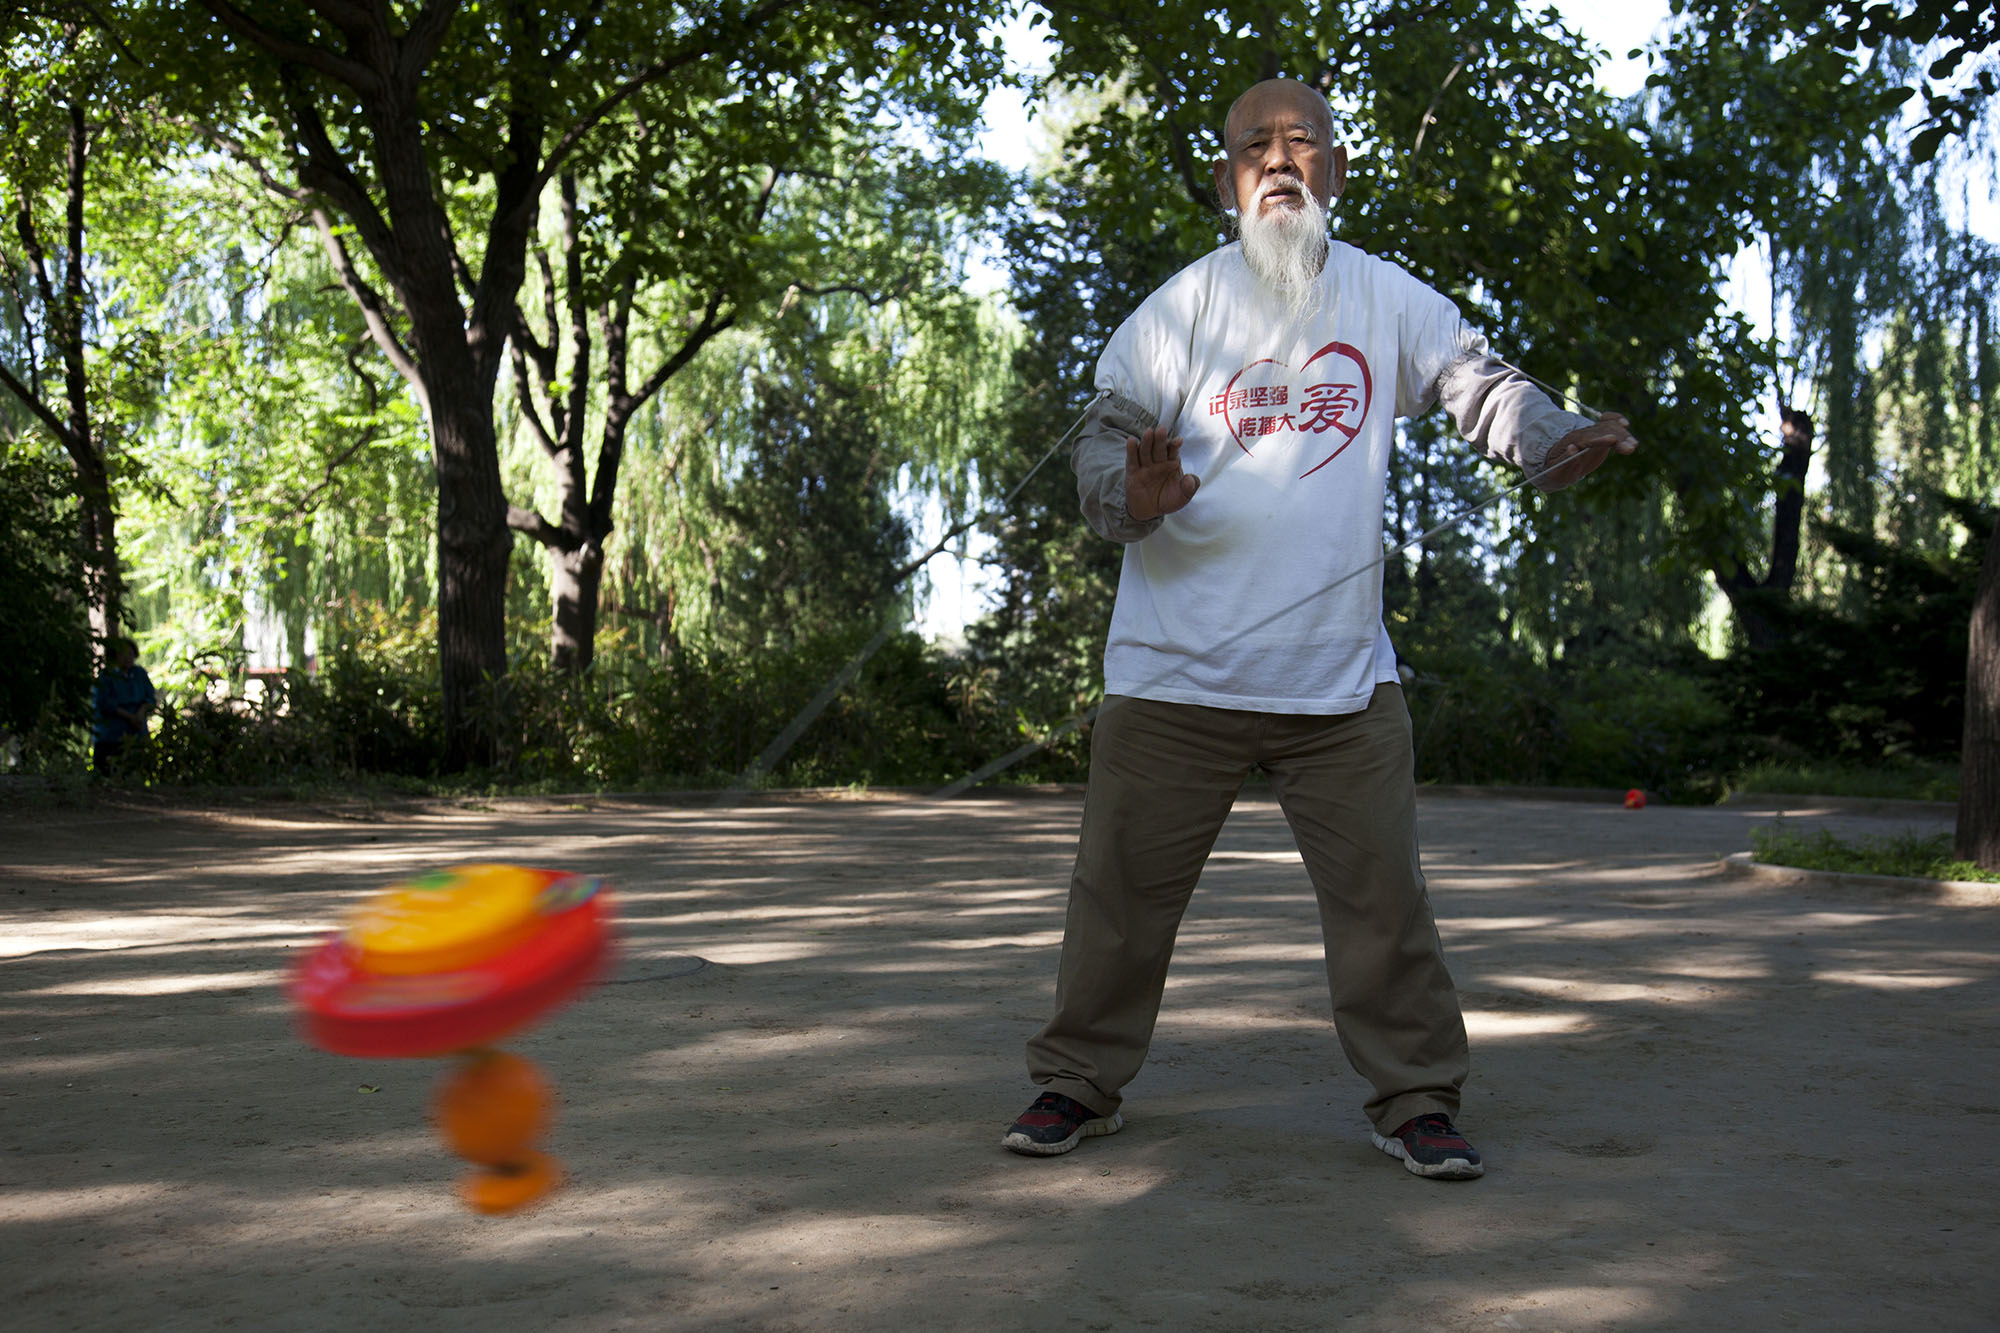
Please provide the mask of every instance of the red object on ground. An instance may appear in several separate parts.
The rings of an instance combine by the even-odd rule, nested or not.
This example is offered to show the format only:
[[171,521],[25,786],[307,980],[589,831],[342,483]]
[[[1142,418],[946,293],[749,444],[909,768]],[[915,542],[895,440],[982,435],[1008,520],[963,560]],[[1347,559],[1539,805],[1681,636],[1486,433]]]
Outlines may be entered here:
[[1627,809],[1642,809],[1646,804],[1646,796],[1643,790],[1634,788],[1625,793],[1624,804]]
[[334,1053],[367,1057],[424,1057],[487,1045],[533,1022],[583,989],[599,973],[609,953],[608,897],[596,878],[512,867],[466,867],[394,887],[303,960],[291,990],[305,1038]]

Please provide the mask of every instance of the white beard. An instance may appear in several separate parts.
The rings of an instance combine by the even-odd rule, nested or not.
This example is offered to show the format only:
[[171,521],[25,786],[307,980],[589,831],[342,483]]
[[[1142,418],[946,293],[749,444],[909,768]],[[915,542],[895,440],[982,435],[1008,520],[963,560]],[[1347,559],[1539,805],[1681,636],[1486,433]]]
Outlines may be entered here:
[[1256,195],[1239,211],[1237,223],[1245,261],[1253,274],[1278,295],[1293,316],[1304,315],[1320,301],[1320,276],[1328,251],[1327,213],[1310,191],[1300,190],[1300,208],[1279,210],[1267,215],[1259,210],[1263,197],[1277,181],[1261,183]]

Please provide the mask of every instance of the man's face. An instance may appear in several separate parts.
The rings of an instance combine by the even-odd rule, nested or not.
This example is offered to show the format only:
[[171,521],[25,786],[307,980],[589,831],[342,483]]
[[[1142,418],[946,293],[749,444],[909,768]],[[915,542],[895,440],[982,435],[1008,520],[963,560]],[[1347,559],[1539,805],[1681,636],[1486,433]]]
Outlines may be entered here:
[[1257,84],[1236,101],[1225,127],[1225,157],[1214,164],[1215,184],[1224,206],[1236,208],[1241,216],[1269,217],[1281,212],[1296,212],[1303,206],[1302,192],[1310,191],[1324,209],[1343,190],[1346,171],[1347,151],[1330,143],[1331,119],[1324,100],[1304,85],[1285,79]]

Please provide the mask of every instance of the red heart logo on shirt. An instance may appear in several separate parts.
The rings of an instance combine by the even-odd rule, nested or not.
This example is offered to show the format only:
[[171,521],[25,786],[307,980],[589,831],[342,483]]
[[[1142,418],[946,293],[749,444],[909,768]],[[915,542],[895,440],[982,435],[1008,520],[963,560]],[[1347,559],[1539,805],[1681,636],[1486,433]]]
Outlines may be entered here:
[[1253,453],[1250,441],[1290,435],[1310,456],[1330,438],[1337,441],[1332,450],[1300,475],[1301,480],[1320,470],[1344,452],[1358,434],[1372,404],[1372,376],[1363,352],[1348,344],[1334,340],[1313,353],[1294,376],[1286,365],[1273,358],[1264,358],[1241,369],[1209,403],[1209,415],[1223,415],[1232,436],[1247,455]]

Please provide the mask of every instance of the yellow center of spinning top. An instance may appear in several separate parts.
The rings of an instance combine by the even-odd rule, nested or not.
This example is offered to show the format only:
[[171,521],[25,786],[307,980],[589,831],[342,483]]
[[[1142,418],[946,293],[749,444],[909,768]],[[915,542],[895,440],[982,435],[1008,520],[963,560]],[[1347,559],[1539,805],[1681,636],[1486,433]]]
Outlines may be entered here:
[[345,937],[361,952],[360,966],[375,973],[415,974],[447,971],[475,964],[507,950],[534,933],[541,920],[539,902],[547,876],[518,866],[478,865],[436,872],[388,889],[359,910],[349,921]]

